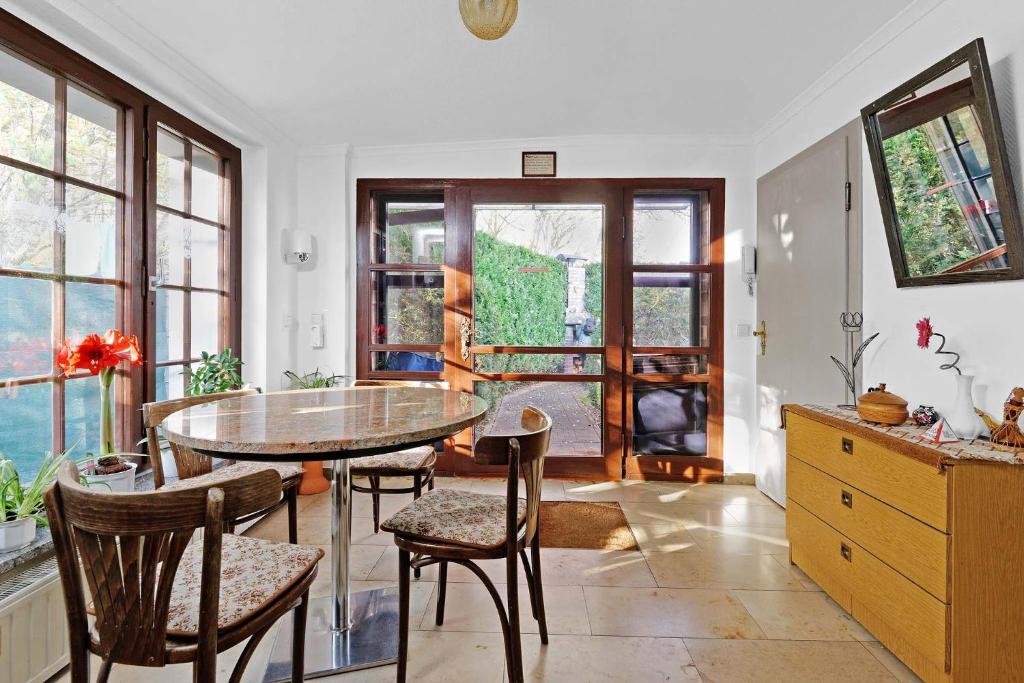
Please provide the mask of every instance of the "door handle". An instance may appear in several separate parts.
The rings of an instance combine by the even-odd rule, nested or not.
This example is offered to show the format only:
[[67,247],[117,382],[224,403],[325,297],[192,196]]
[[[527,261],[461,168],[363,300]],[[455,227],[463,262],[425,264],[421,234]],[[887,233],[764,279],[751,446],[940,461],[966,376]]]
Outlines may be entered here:
[[766,322],[762,319],[760,322],[759,328],[752,333],[755,336],[760,338],[761,355],[766,356],[766,345],[767,335]]

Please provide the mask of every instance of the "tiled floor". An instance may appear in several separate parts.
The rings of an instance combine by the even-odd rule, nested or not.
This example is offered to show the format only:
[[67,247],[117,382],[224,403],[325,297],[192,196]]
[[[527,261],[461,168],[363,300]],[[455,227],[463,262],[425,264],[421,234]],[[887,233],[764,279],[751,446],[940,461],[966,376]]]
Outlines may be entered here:
[[[647,482],[583,483],[549,481],[542,492],[547,500],[619,501],[641,547],[639,552],[555,549],[541,550],[550,644],[541,647],[525,590],[520,592],[524,657],[528,680],[541,681],[874,681],[916,681],[915,677],[796,568],[789,565],[783,510],[750,486],[722,485],[693,486]],[[432,617],[436,596],[436,570],[431,566],[413,587],[410,681],[504,681],[504,657],[498,617],[481,584],[466,570],[454,566],[450,571],[445,625],[436,628]],[[355,590],[395,584],[397,575],[397,552],[386,534],[373,535],[368,495],[356,494],[352,571]],[[324,546],[329,543],[329,499],[327,494],[300,499],[299,541]],[[148,671],[115,666],[111,681],[189,681],[187,668],[180,666]],[[394,680],[394,665],[320,680],[332,683]],[[445,479],[439,484],[495,493],[504,491],[503,481]],[[250,530],[253,535],[279,540],[287,537],[282,514]],[[272,637],[267,638],[249,665],[245,681],[259,681]],[[386,516],[409,501],[402,495],[382,499],[382,514]],[[318,596],[329,593],[329,567],[324,565],[313,589]],[[220,655],[224,680],[241,647]],[[503,564],[483,567],[497,584],[505,581]]]

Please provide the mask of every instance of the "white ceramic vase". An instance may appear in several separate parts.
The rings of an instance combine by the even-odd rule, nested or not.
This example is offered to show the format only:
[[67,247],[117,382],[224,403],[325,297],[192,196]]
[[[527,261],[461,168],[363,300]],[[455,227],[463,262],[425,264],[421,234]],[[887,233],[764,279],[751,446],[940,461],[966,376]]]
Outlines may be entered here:
[[947,423],[961,440],[971,440],[988,433],[986,425],[976,412],[973,400],[972,390],[974,375],[956,375],[956,396],[950,410],[944,416]]

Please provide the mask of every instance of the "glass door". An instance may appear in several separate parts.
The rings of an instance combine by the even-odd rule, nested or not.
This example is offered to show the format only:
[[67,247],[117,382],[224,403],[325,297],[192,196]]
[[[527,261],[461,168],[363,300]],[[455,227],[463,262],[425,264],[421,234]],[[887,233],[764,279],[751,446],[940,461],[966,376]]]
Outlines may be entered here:
[[[606,284],[609,227],[621,219],[605,190],[521,181],[514,185],[474,187],[468,204],[461,213],[470,247],[464,257],[472,281],[464,317],[459,322],[460,355],[466,356],[464,387],[489,401],[491,408],[485,421],[476,428],[473,438],[492,432],[512,433],[519,429],[520,414],[526,405],[539,407],[551,416],[554,424],[547,473],[584,476],[622,476],[620,423],[621,403],[608,377],[619,365],[607,332],[609,325],[620,328],[618,310],[611,308]],[[467,473],[481,470],[468,459],[460,461]]]
[[625,410],[625,473],[628,478],[688,480],[721,480],[722,380],[722,289],[721,190],[712,185],[709,189],[663,189],[627,191],[625,246]]

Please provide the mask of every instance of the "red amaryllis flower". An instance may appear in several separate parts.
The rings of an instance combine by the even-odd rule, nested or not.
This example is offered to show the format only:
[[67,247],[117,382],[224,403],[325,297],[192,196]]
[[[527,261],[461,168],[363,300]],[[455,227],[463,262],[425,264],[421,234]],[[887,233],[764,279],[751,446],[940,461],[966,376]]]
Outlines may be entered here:
[[136,336],[126,337],[118,330],[110,330],[102,337],[97,334],[87,335],[79,344],[74,345],[65,340],[57,356],[56,366],[67,377],[77,371],[87,370],[94,376],[102,371],[115,366],[122,361],[127,361],[133,365],[142,365],[142,359]]
[[926,317],[920,320],[916,323],[916,327],[918,334],[917,344],[920,348],[925,349],[929,347],[930,339],[933,334],[933,329],[931,325],[930,318]]
[[129,337],[124,336],[119,330],[108,330],[103,341],[110,348],[110,353],[118,359],[127,361],[134,366],[138,366],[142,365],[142,358],[137,337],[133,335]]

